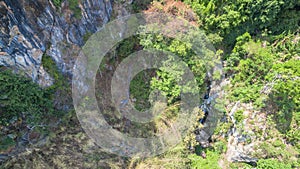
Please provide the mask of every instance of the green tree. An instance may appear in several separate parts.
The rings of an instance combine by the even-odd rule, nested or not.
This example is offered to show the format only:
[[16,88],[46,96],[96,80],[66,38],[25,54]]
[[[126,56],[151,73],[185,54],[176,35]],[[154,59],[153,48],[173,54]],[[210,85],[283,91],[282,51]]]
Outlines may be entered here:
[[224,44],[232,46],[234,43],[236,38],[246,32],[253,34],[257,34],[257,33],[266,29],[270,30],[275,33],[278,34],[288,30],[296,30],[300,16],[297,7],[299,6],[300,2],[296,0],[290,0],[286,1],[280,0],[263,0],[259,1],[251,0],[237,0],[232,3],[232,1],[214,0],[182,0],[186,3],[189,4],[192,8],[198,15],[200,19],[200,24],[207,32],[220,34],[219,35],[224,38]]

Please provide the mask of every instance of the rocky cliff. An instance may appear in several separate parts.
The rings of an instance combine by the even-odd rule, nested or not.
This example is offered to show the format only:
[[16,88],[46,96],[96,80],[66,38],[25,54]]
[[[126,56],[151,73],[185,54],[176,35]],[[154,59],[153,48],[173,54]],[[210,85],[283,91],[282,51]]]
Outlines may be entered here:
[[104,24],[109,21],[112,11],[112,0],[85,0],[77,1],[77,11],[72,10],[71,5],[71,1],[65,0],[59,6],[54,4],[52,0],[0,0],[0,65],[12,68],[20,72],[24,72],[35,81],[44,86],[48,86],[52,84],[52,79],[44,69],[42,65],[42,57],[46,54],[54,60],[61,71],[70,75],[77,53],[89,34],[97,31]]

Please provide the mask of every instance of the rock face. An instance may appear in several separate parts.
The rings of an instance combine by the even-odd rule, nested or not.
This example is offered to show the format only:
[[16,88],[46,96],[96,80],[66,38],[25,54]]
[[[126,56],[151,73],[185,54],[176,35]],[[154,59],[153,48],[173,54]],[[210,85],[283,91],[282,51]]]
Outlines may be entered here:
[[93,33],[102,27],[105,23],[109,21],[112,11],[112,4],[111,0],[81,0],[78,6],[81,12],[81,17],[75,17],[74,12],[70,8],[67,0],[63,1],[60,8],[55,7],[52,1],[48,0],[5,0],[0,2],[0,65],[13,68],[19,71],[23,71],[35,81],[44,86],[51,85],[52,78],[48,77],[49,76],[44,70],[41,63],[42,57],[45,53],[53,58],[60,70],[65,73],[71,73],[74,61],[78,52],[86,39],[87,34]]
[[[254,109],[251,105],[242,103],[239,101],[235,103],[235,104],[232,108],[229,114],[228,114],[233,124],[232,128],[228,131],[228,140],[226,156],[227,160],[231,162],[238,162],[247,163],[255,167],[258,160],[258,159],[252,157],[251,153],[254,152],[254,148],[256,145],[257,139],[255,135],[251,126],[251,122],[247,121],[245,118],[242,122],[238,123],[234,116],[238,109],[242,108],[246,110],[243,113],[243,115],[247,116],[250,114],[255,117],[248,117],[248,119],[257,118],[259,118],[255,120],[256,122],[260,121],[258,119],[266,119],[266,117],[260,117],[257,112],[250,112]],[[257,122],[255,125],[260,126]],[[249,142],[246,141],[249,140]]]

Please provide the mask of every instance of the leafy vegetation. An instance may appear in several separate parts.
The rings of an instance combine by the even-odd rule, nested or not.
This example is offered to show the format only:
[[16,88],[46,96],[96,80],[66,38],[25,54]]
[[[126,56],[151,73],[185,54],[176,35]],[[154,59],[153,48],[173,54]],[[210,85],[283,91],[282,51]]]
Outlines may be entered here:
[[[73,12],[74,16],[76,19],[80,19],[81,17],[81,8],[79,6],[79,2],[81,2],[81,0],[67,0],[67,1],[69,5],[70,10]],[[61,3],[62,5],[63,0],[53,0],[53,3],[56,8],[61,8]]]
[[[168,51],[173,53],[180,57],[189,67],[194,74],[196,80],[200,91],[202,92],[204,88],[203,87],[206,76],[206,67],[204,61],[199,59],[193,51],[190,43],[180,41],[177,39],[173,39],[165,37],[161,34],[150,34],[141,32],[140,40],[140,44],[146,49],[155,49],[164,51]],[[177,85],[177,79],[182,79],[181,75],[183,74],[182,69],[179,65],[174,65],[170,64],[175,61],[171,60],[166,61],[166,65],[172,65],[168,68],[157,70],[157,76],[154,78],[152,78],[151,85],[151,89],[157,89],[164,92],[168,99],[168,102],[171,103],[178,101],[180,95],[180,91],[182,91],[182,86]],[[169,69],[172,68],[172,71]]]
[[60,8],[61,6],[62,0],[53,0],[53,2],[56,8]]
[[145,0],[141,1],[133,1],[132,6],[134,12],[137,13],[141,12],[142,11],[147,9],[149,5],[150,3],[151,5],[152,0]]
[[60,89],[64,88],[65,84],[65,81],[63,75],[59,71],[56,65],[56,64],[52,58],[46,54],[44,54],[42,58],[42,64],[45,70],[54,80],[54,84],[49,88],[47,89],[50,90]]
[[91,32],[87,32],[83,35],[83,39],[84,43],[88,41],[88,40],[92,34]]
[[208,150],[206,153],[207,157],[208,158],[204,159],[202,157],[195,154],[190,155],[189,157],[191,161],[191,168],[196,169],[209,168],[214,169],[218,169],[222,168],[218,165],[218,161],[220,157],[218,153],[211,151]]
[[[178,145],[163,154],[147,159],[137,159],[117,158],[120,164],[116,165],[110,164],[109,168],[120,168],[125,166],[131,168],[239,168],[278,169],[300,168],[300,138],[300,32],[299,28],[300,20],[300,2],[296,0],[265,0],[261,1],[249,0],[226,1],[220,0],[160,0],[148,1],[132,1],[132,8],[134,12],[146,10],[150,12],[167,12],[185,18],[194,25],[204,29],[209,39],[216,47],[218,56],[222,59],[224,68],[224,75],[219,72],[213,75],[213,79],[226,80],[227,84],[223,88],[225,95],[219,107],[223,110],[224,115],[211,138],[207,147],[195,140],[195,133],[204,126],[198,121],[204,117],[204,112],[197,108],[197,118],[190,121],[191,127],[186,133],[186,138]],[[90,149],[95,149],[87,140],[85,135],[79,131],[75,113],[68,113],[64,116],[57,116],[58,111],[53,106],[60,98],[70,96],[70,86],[50,56],[43,54],[42,63],[44,68],[54,80],[54,85],[44,90],[30,80],[20,75],[16,75],[8,71],[0,71],[0,152],[8,151],[17,144],[18,134],[2,131],[13,128],[20,128],[20,124],[32,126],[44,123],[49,118],[55,117],[60,118],[66,123],[52,136],[60,142],[78,142],[72,152],[80,152],[86,155],[84,166],[75,162],[65,163],[64,160],[76,156],[79,160],[78,153],[72,153],[67,158],[64,154],[53,157],[51,162],[58,166],[67,168],[71,165],[83,166],[90,168],[107,168],[108,164],[98,166],[104,158],[104,152],[89,154]],[[169,126],[177,116],[179,109],[180,94],[184,87],[176,84],[182,73],[182,68],[179,64],[169,65],[170,60],[165,61],[165,67],[159,70],[150,70],[142,71],[134,77],[130,84],[130,98],[138,110],[144,110],[150,107],[149,96],[151,92],[157,89],[161,90],[168,100],[169,110],[158,115],[160,119],[147,124],[131,122],[117,114],[107,112],[103,113],[109,124],[120,131],[134,137],[148,137],[153,136],[153,132],[162,131]],[[121,61],[133,52],[143,49],[153,49],[170,52],[180,57],[194,73],[201,95],[210,81],[207,76],[207,68],[214,65],[214,61],[207,63],[200,60],[192,47],[193,36],[187,36],[185,40],[166,37],[159,33],[149,33],[142,26],[138,35],[126,39],[118,44],[100,66],[99,70],[103,81],[109,81],[113,71]],[[258,158],[257,162],[251,163],[232,163],[227,156],[232,152],[232,148],[246,147],[252,145],[251,152],[244,152],[251,157]],[[81,18],[80,0],[67,0],[69,7],[77,19]],[[98,94],[97,98],[106,98],[100,107],[104,105],[110,107],[111,105],[107,103],[110,98],[106,92]],[[53,0],[55,6],[59,9],[63,0]],[[82,38],[86,42],[92,33],[86,33]],[[38,155],[32,159],[43,158],[49,155],[38,152],[44,156]],[[55,150],[62,151],[57,144],[50,148]],[[65,128],[70,123],[74,125],[69,131]],[[68,154],[69,146],[62,152]],[[238,105],[236,110],[232,113],[234,105]],[[169,72],[168,66],[175,71]],[[109,89],[103,86],[99,88]],[[15,165],[9,164],[10,168]]]
[[184,0],[185,3],[189,4],[201,19],[199,22],[206,31],[210,33],[215,33],[222,37],[223,37],[223,45],[231,46],[235,43],[235,39],[246,32],[248,32],[255,35],[259,32],[266,29],[275,34],[279,34],[285,31],[289,30],[296,31],[299,20],[299,10],[297,11],[298,6],[299,8],[299,2],[294,0],[282,1],[284,0],[268,0],[264,1],[244,0],[238,0],[233,3],[232,4],[230,0],[225,2],[220,0]]
[[14,75],[11,71],[8,70],[0,72],[0,89],[1,93],[0,104],[1,109],[0,110],[0,125],[8,126],[13,124],[19,121],[25,120],[29,124],[37,124],[45,121],[45,117],[55,113],[53,106],[53,103],[50,92],[41,88],[35,83],[30,79],[24,77],[20,75]]
[[150,93],[150,89],[151,73],[156,73],[152,70],[146,70],[148,71],[143,71],[137,74],[132,80],[130,84],[130,93],[135,100],[136,98],[135,105],[136,109],[140,111],[144,111],[149,109],[150,107],[149,97]]
[[69,7],[72,11],[74,15],[75,18],[80,19],[81,17],[81,10],[79,6],[79,1],[81,0],[68,0],[69,6]]
[[257,168],[260,169],[284,169],[282,168],[288,169],[292,169],[291,165],[290,164],[286,164],[281,162],[277,160],[271,159],[261,159],[263,160],[259,160],[257,166],[258,164]]
[[235,111],[234,118],[238,123],[243,121],[245,117],[244,118],[243,111],[244,110],[238,110],[236,113]]
[[4,151],[13,146],[16,144],[13,138],[12,138],[8,136],[1,136],[0,145],[0,150],[1,152]]

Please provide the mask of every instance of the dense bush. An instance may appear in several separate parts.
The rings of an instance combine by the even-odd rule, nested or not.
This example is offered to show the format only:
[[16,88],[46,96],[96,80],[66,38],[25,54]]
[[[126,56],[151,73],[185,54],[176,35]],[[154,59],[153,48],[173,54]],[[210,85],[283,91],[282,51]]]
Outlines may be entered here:
[[238,123],[242,122],[244,119],[245,118],[243,114],[244,111],[243,110],[239,110],[234,113],[234,118],[237,122]]
[[248,33],[245,34],[237,38],[237,42],[232,52],[226,59],[226,65],[225,69],[228,76],[231,76],[232,87],[230,92],[231,94],[231,100],[235,101],[239,100],[243,102],[252,102],[258,107],[263,107],[263,101],[261,91],[266,82],[266,77],[270,71],[276,58],[274,54],[272,54],[270,47],[264,46],[262,42],[258,41],[254,41]]
[[135,103],[135,108],[140,111],[144,111],[149,109],[151,105],[150,104],[149,99],[150,91],[152,91],[148,89],[150,89],[150,81],[152,77],[151,76],[151,72],[155,72],[152,70],[147,70],[139,73],[133,78],[130,84],[130,95],[136,100]]
[[[259,158],[257,169],[268,169],[295,168],[299,167],[300,135],[300,64],[299,56],[300,50],[299,36],[300,2],[296,0],[262,0],[258,1],[248,0],[225,1],[221,0],[181,0],[187,4],[197,13],[198,17],[193,17],[196,24],[207,33],[209,38],[218,50],[218,55],[222,55],[225,67],[226,78],[230,79],[230,84],[224,89],[229,99],[225,101],[224,116],[230,111],[230,105],[238,101],[249,107],[240,107],[234,115],[234,119],[239,123],[249,116],[247,120],[254,128],[256,138],[250,139],[257,149],[250,155]],[[0,71],[0,127],[23,122],[34,125],[42,123],[56,113],[53,107],[52,92],[56,92],[56,103],[62,96],[66,96],[65,92],[69,92],[64,77],[60,73],[51,57],[44,54],[42,64],[45,69],[55,81],[54,85],[46,89],[42,89],[27,78],[4,71]],[[184,143],[157,157],[146,159],[143,168],[220,168],[219,163],[227,149],[227,138],[233,125],[228,117],[223,119],[215,131],[215,135],[211,137],[209,148],[203,148],[195,139],[195,131],[203,126],[198,120],[203,118],[203,111],[198,111],[199,116],[191,120],[191,129],[187,131],[187,136]],[[159,89],[167,96],[171,109],[159,115],[163,120],[157,120],[147,126],[134,122],[129,125],[135,129],[127,133],[130,135],[148,137],[154,133],[169,127],[167,123],[171,123],[179,109],[177,108],[180,95],[184,88],[176,83],[182,72],[180,65],[175,64],[171,66],[175,71],[169,74],[168,69],[169,65],[157,71],[151,70],[141,72],[134,77],[130,84],[130,96],[138,110],[150,108],[149,95],[153,89]],[[106,64],[115,66],[132,53],[141,49],[153,49],[168,51],[180,57],[189,67],[195,75],[199,89],[205,90],[207,64],[211,66],[213,64],[203,62],[193,51],[190,43],[177,39],[169,38],[157,33],[146,33],[141,26],[141,34],[127,39],[118,44],[108,60],[102,67],[106,67]],[[158,8],[166,9],[157,11],[170,11],[185,18],[187,13],[176,6],[170,7],[176,1],[161,0],[151,3]],[[80,0],[65,0],[76,19],[81,17]],[[14,135],[10,134],[0,139],[0,151],[8,149],[11,145],[15,145]],[[133,11],[140,11],[147,8],[151,1],[132,1]],[[232,168],[254,168],[250,164],[238,163],[228,164],[224,158],[223,164]],[[256,123],[252,118],[252,111],[258,112],[259,117],[267,116],[265,124]],[[53,0],[53,4],[59,9],[63,0]],[[91,33],[86,33],[82,40],[87,41]],[[221,72],[212,76],[216,79],[220,79]],[[108,115],[108,121],[118,121]],[[243,110],[247,110],[247,117],[243,115]],[[172,61],[171,59],[166,61],[166,65]],[[244,125],[237,125],[239,130]],[[251,111],[253,104],[256,110]],[[189,37],[191,41],[197,38]],[[119,130],[125,133],[125,128]],[[242,134],[246,133],[246,127]],[[257,121],[264,121],[264,118]],[[246,140],[243,144],[248,144]]]
[[0,72],[0,94],[1,92],[0,101],[0,125],[9,125],[17,121],[26,119],[26,123],[35,124],[44,121],[48,114],[54,113],[53,103],[51,99],[51,93],[48,91],[41,88],[35,83],[31,80],[22,76],[13,74],[11,71],[6,70]]
[[190,155],[189,158],[191,161],[191,168],[196,169],[202,169],[207,168],[214,169],[218,169],[222,168],[218,165],[218,161],[220,157],[220,154],[216,152],[209,150],[207,151],[206,152],[206,156],[207,158],[205,159],[202,157],[195,154]]
[[225,45],[230,46],[234,44],[236,38],[246,32],[250,32],[251,34],[255,34],[266,29],[270,30],[274,33],[279,34],[285,31],[290,30],[296,30],[299,23],[299,10],[297,11],[300,5],[299,1],[293,0],[284,1],[282,0],[267,0],[263,1],[247,0],[238,0],[233,3],[231,1],[213,0],[182,0],[191,6],[201,19],[201,23],[203,28],[208,32],[212,33],[216,33],[223,37]]
[[[185,62],[193,73],[197,82],[199,91],[203,91],[204,83],[205,83],[207,67],[209,64],[204,61],[204,59],[198,59],[202,57],[200,56],[198,57],[192,49],[192,44],[190,44],[188,40],[184,42],[177,39],[167,38],[160,34],[150,34],[142,32],[140,36],[140,44],[146,49],[154,49],[166,51],[171,52],[177,56]],[[151,85],[151,89],[158,89],[164,92],[169,100],[169,103],[173,103],[178,100],[180,95],[180,91],[182,91],[184,87],[177,84],[177,80],[182,78],[183,68],[178,64],[171,64],[175,62],[170,57],[170,60],[166,61],[165,65],[169,65],[168,67],[164,67],[159,70],[157,70],[157,74],[156,78],[152,78]],[[210,62],[215,62],[212,58]],[[190,90],[189,92],[195,92]],[[186,38],[191,38],[190,36]]]
[[274,119],[276,121],[278,130],[285,134],[288,133],[288,137],[290,141],[294,144],[298,144],[300,140],[299,130],[300,122],[300,64],[300,60],[291,59],[291,60],[281,63],[274,64],[273,71],[270,75],[275,82],[272,92],[269,97],[272,103],[273,102],[278,110]]
[[69,7],[73,12],[75,18],[80,19],[81,17],[81,10],[79,6],[79,0],[68,0],[69,4]]
[[290,164],[286,164],[274,159],[262,159],[258,161],[257,165],[257,169],[292,169],[291,165]]
[[53,2],[56,8],[57,6],[57,8],[61,7],[62,0],[53,0]]

